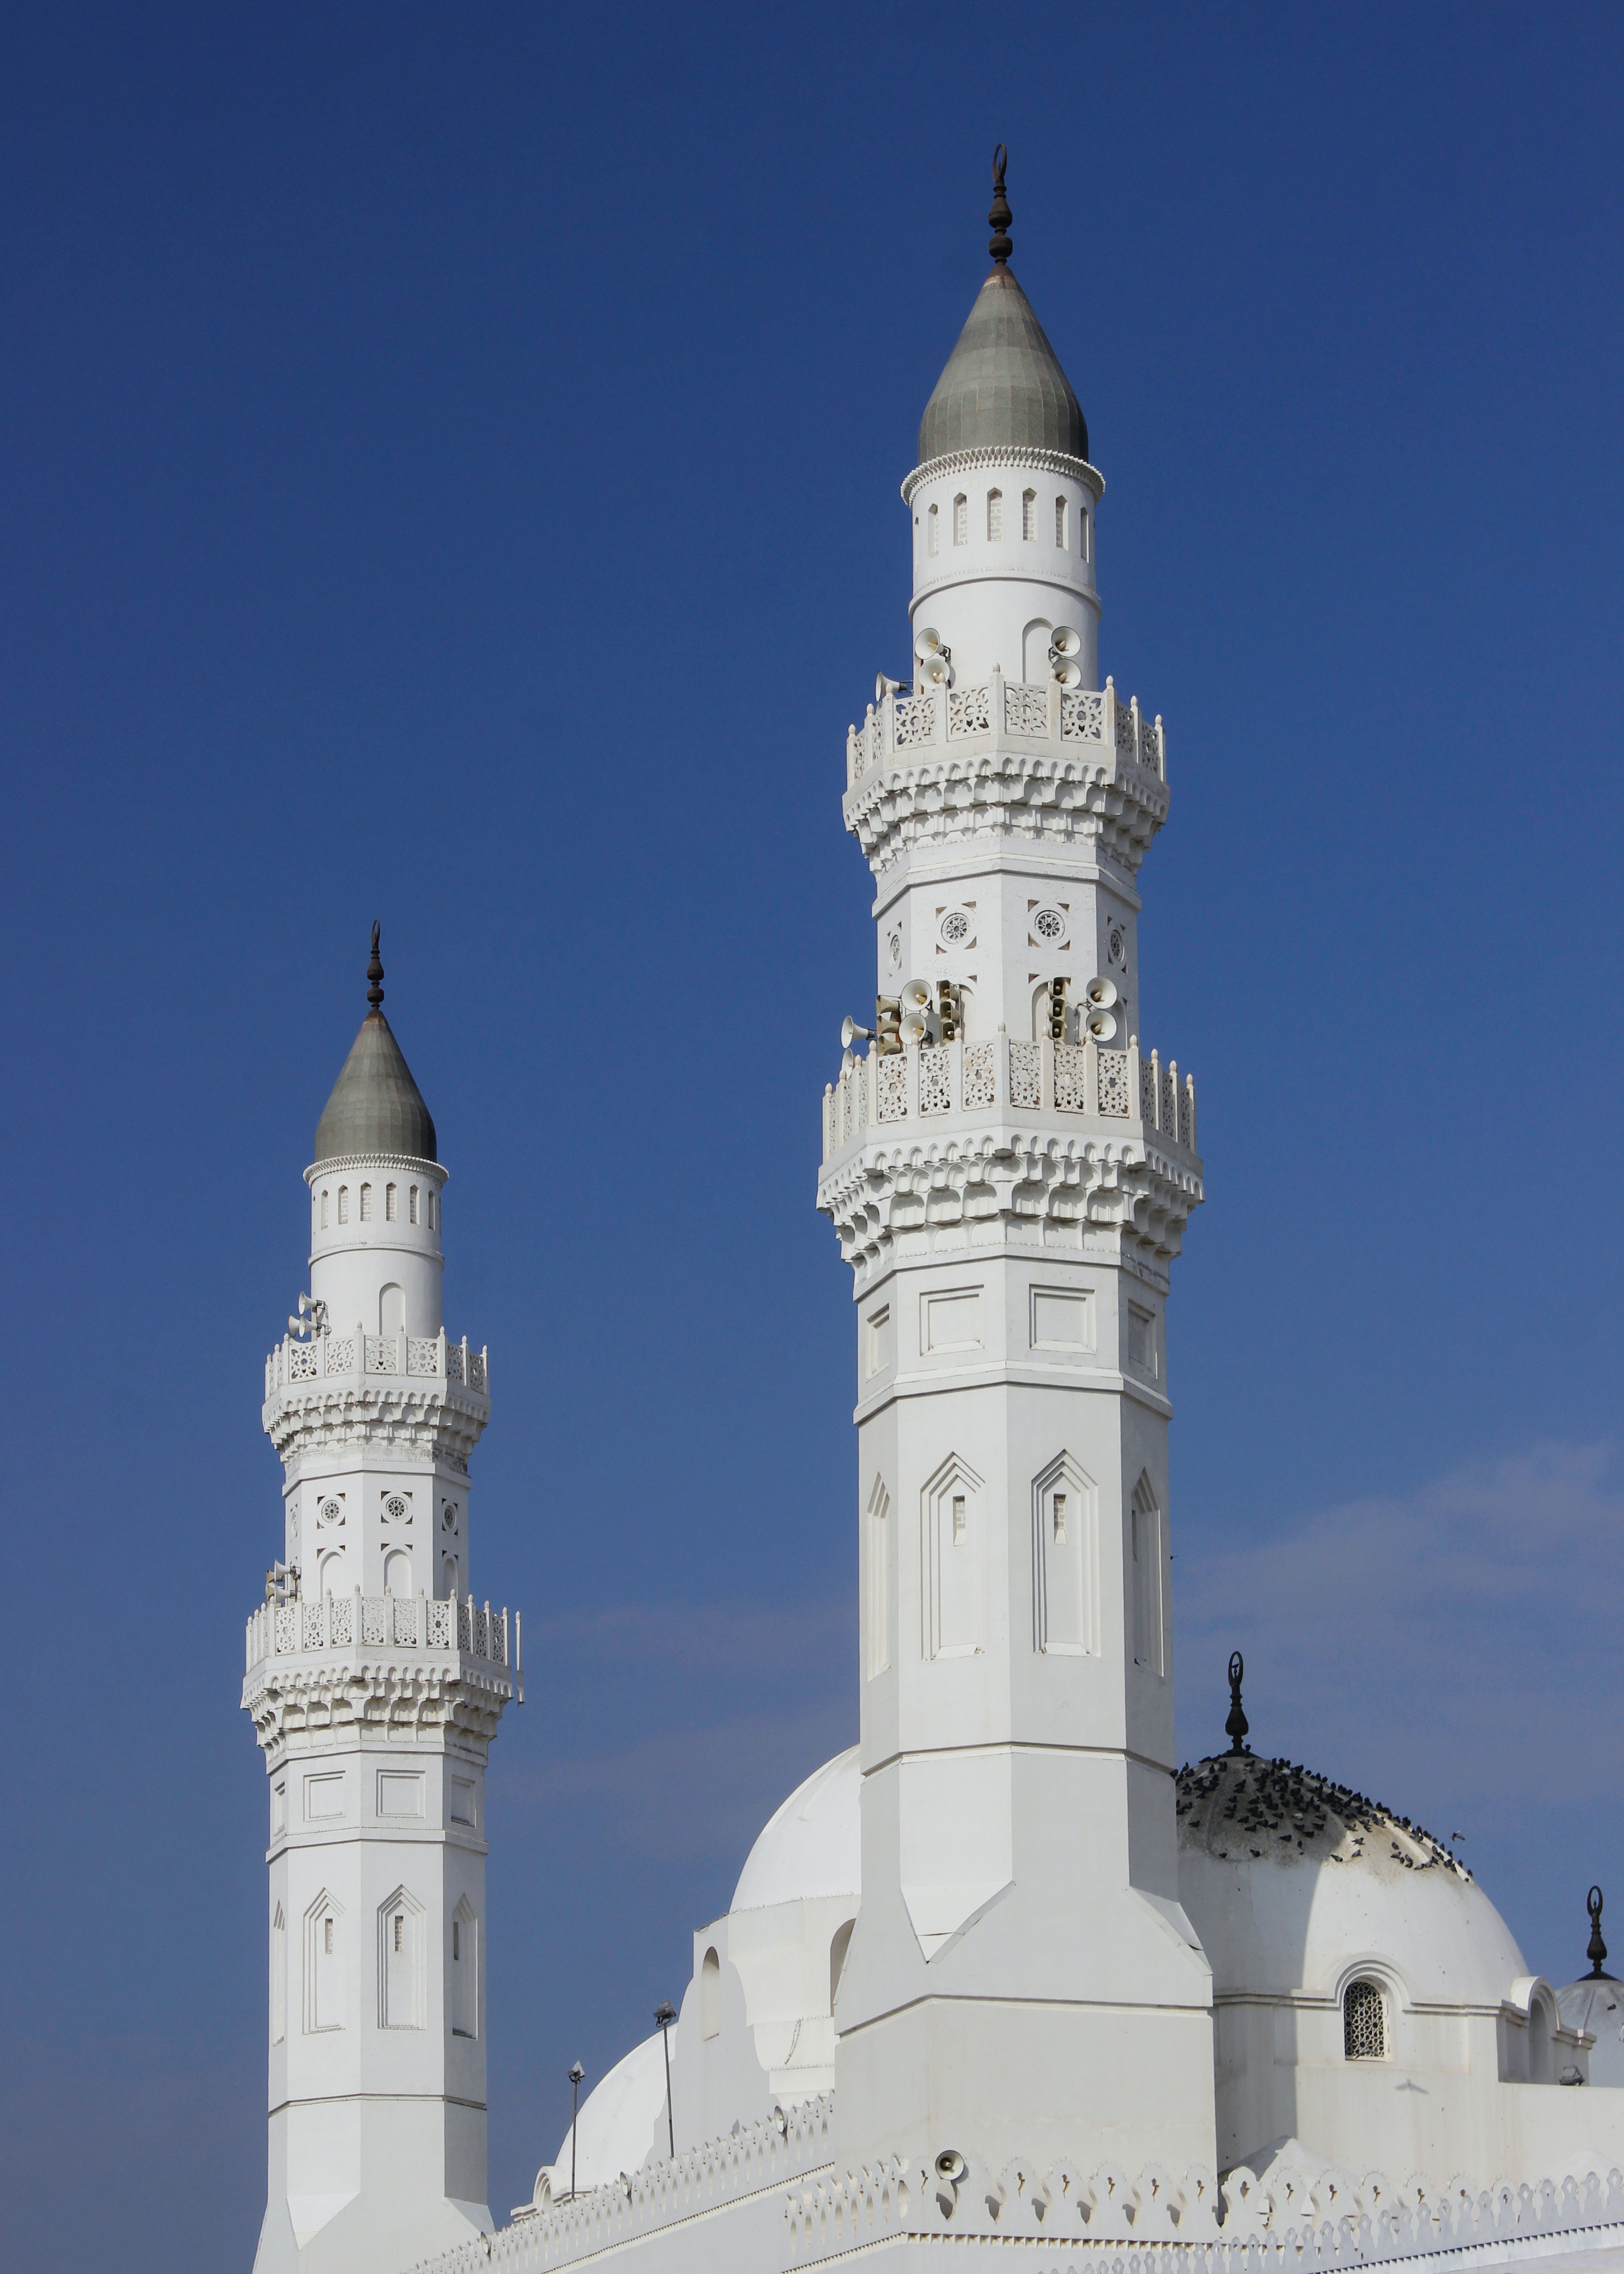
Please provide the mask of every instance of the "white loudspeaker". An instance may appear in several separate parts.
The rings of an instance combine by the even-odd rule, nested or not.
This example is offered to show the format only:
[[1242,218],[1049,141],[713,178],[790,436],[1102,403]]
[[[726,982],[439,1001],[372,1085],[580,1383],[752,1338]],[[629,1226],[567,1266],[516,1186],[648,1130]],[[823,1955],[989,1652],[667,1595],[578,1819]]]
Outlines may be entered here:
[[1108,977],[1097,976],[1088,982],[1084,990],[1086,999],[1092,1005],[1109,1010],[1118,1001],[1118,992],[1114,983]]
[[903,1016],[900,1028],[901,1037],[905,1044],[918,1044],[926,1041],[929,1035],[929,1024],[925,1016],[918,1011],[909,1011]]
[[1109,1011],[1095,1009],[1089,1012],[1086,1020],[1086,1031],[1097,1043],[1108,1043],[1114,1038],[1117,1031],[1117,1020]]
[[951,668],[944,654],[937,652],[931,655],[921,662],[919,671],[919,680],[923,686],[932,688],[951,684]]
[[903,682],[890,678],[882,672],[876,674],[875,701],[876,706],[882,704],[887,695],[893,695],[900,691]]
[[1063,626],[1056,629],[1051,637],[1051,652],[1061,659],[1071,659],[1079,656],[1082,644],[1080,635],[1075,629]]
[[929,983],[915,978],[906,983],[901,990],[899,1000],[904,1013],[923,1013],[929,1009],[932,1000],[932,992]]
[[848,1015],[843,1020],[840,1035],[842,1050],[849,1050],[854,1039],[872,1039],[871,1030],[859,1025],[852,1016]]
[[938,631],[930,625],[917,629],[914,643],[914,657],[922,661],[931,655],[942,652],[942,644]]
[[1054,666],[1053,677],[1064,689],[1071,689],[1081,687],[1083,676],[1080,666],[1073,660],[1062,660]]

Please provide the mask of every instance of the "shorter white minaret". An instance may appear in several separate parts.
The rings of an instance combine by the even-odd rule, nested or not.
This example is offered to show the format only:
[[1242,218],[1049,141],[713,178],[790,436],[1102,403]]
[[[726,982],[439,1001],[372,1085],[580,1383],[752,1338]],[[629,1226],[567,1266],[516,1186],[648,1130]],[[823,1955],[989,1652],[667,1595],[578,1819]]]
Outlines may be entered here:
[[486,1352],[447,1339],[441,1314],[443,1185],[433,1123],[381,1010],[383,975],[374,925],[367,1015],[320,1119],[308,1182],[312,1213],[311,1289],[267,1363],[263,1423],[284,1463],[284,1555],[248,1629],[244,1694],[268,1769],[268,2190],[255,2274],[386,2274],[492,2227],[486,2195],[485,1784],[487,1750],[505,1705],[521,1693],[517,1620],[474,1602],[470,1590],[468,1458],[490,1415]]

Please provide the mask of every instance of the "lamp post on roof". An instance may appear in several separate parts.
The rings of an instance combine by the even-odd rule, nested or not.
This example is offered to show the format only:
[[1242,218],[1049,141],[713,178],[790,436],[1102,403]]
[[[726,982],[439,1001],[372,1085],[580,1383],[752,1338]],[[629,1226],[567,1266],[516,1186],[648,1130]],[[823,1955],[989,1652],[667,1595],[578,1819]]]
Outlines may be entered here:
[[664,2049],[668,2125],[668,2148],[671,2159],[674,2161],[674,2122],[672,2104],[668,2034],[669,2026],[676,2017],[675,2007],[666,1999],[655,2009],[654,2017],[661,2031]]
[[585,2074],[583,2067],[577,2059],[568,2073],[572,2087],[572,2120],[570,2133],[571,2156],[571,2178],[570,2198],[573,2202],[576,2193],[576,2142],[579,2086]]

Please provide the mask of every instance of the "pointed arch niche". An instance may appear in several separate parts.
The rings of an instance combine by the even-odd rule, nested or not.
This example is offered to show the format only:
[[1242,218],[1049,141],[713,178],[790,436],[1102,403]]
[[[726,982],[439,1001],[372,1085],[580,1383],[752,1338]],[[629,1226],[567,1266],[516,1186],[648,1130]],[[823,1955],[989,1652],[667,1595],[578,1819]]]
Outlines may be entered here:
[[1034,1643],[1042,1654],[1075,1657],[1096,1655],[1100,1651],[1097,1502],[1096,1485],[1071,1454],[1064,1449],[1033,1482]]
[[307,1909],[304,1919],[304,1969],[303,1999],[304,2031],[311,2034],[339,2029],[343,2026],[343,1942],[342,1930],[343,1908],[324,1889]]
[[1132,1492],[1129,1514],[1129,1566],[1132,1654],[1135,1662],[1160,1677],[1166,1670],[1165,1616],[1165,1571],[1167,1547],[1163,1512],[1147,1472],[1142,1470]]
[[424,1952],[424,1908],[403,1886],[400,1886],[380,1907],[378,1916],[378,2026],[386,2029],[423,2029],[426,2025]]
[[984,1480],[956,1453],[950,1455],[923,1489],[921,1499],[921,1594],[924,1614],[921,1640],[925,1657],[931,1660],[974,1656],[985,1647],[983,1576],[987,1521]]
[[866,1675],[870,1681],[889,1668],[891,1662],[890,1637],[889,1535],[890,1497],[881,1478],[876,1474],[863,1520],[864,1653]]

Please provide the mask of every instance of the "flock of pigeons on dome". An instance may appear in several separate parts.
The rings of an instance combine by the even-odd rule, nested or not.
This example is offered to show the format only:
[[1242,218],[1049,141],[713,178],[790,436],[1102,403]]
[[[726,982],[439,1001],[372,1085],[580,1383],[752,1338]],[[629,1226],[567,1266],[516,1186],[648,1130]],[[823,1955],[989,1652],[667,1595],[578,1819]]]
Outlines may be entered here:
[[[1393,1858],[1406,1869],[1426,1870],[1442,1864],[1465,1879],[1471,1875],[1453,1852],[1424,1828],[1357,1792],[1281,1758],[1265,1758],[1246,1752],[1214,1757],[1177,1772],[1177,1815],[1192,1833],[1207,1828],[1210,1850],[1222,1861],[1229,1852],[1212,1844],[1225,1825],[1234,1823],[1237,1840],[1267,1834],[1304,1853],[1306,1844],[1336,1824],[1331,1839],[1347,1846],[1333,1848],[1329,1860],[1341,1864],[1362,1858],[1366,1833],[1387,1832]],[[1419,1861],[1395,1835],[1399,1830],[1418,1852]],[[1247,1842],[1250,1855],[1260,1857],[1264,1850]]]

